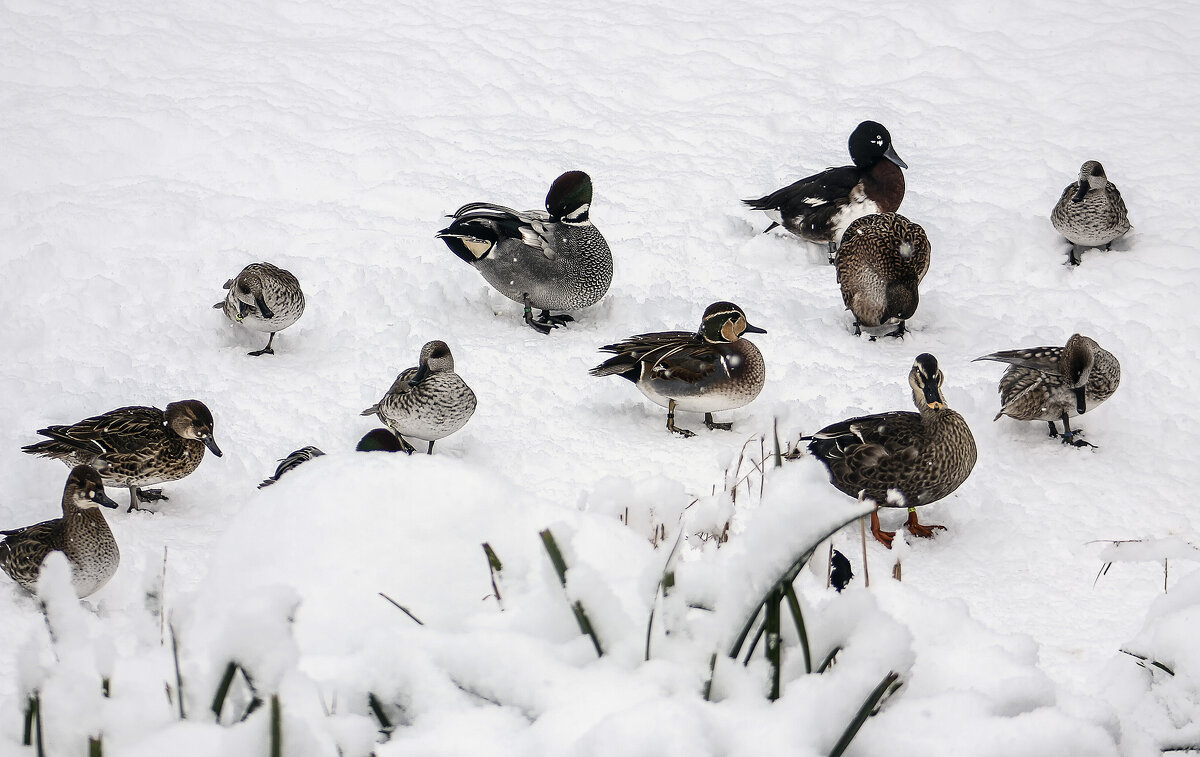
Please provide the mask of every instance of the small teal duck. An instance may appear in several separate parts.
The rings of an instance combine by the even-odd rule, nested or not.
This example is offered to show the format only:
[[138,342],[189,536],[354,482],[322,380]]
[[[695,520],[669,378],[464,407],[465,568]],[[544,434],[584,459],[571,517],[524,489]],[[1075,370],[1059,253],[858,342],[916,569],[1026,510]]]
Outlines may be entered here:
[[766,232],[779,225],[809,242],[828,245],[831,263],[845,231],[856,218],[873,213],[896,212],[904,198],[905,182],[901,169],[909,167],[895,152],[890,134],[886,128],[874,121],[864,121],[855,128],[849,139],[849,151],[854,165],[828,169],[820,173],[804,178],[763,197],[743,201],[748,207],[763,211],[773,220]]
[[[531,327],[544,334],[573,320],[568,314],[550,315],[551,310],[575,311],[591,306],[600,300],[608,290],[613,275],[613,262],[609,245],[590,220],[589,212],[593,191],[590,176],[580,171],[570,171],[557,178],[546,195],[546,212],[534,210],[521,212],[502,206],[478,202],[464,205],[454,213],[451,225],[436,234],[454,254],[472,266],[501,294],[524,306],[524,320]],[[542,310],[536,320],[532,314],[533,307]]]
[[906,321],[916,311],[919,301],[918,287],[929,267],[931,247],[923,228],[897,213],[880,213],[857,218],[847,229],[837,256],[837,276],[845,305],[855,316],[855,335],[860,335],[862,326],[874,328],[892,324],[899,324],[886,336],[901,337],[905,333]]
[[[945,526],[920,524],[914,508],[938,501],[955,491],[969,477],[977,458],[977,449],[970,429],[961,415],[947,407],[941,388],[944,377],[934,356],[926,353],[917,357],[908,377],[918,412],[899,411],[853,418],[833,424],[802,440],[811,441],[807,449],[828,467],[833,485],[848,495],[872,500],[880,507],[908,507],[907,528],[913,535],[928,538]],[[895,533],[882,531],[877,511],[871,516],[872,532],[877,540],[890,548]],[[902,494],[902,502],[893,502],[888,496],[892,489]]]
[[1090,160],[1081,165],[1079,179],[1066,187],[1051,214],[1052,226],[1071,243],[1069,261],[1070,265],[1079,265],[1081,248],[1103,247],[1106,251],[1111,248],[1111,243],[1131,229],[1126,206],[1117,187],[1108,181],[1102,165],[1098,161]]
[[399,440],[393,432],[387,429],[377,428],[365,434],[356,446],[356,451],[363,452],[372,452],[377,451],[394,452],[405,451]]
[[31,593],[35,591],[43,561],[50,552],[59,551],[64,553],[71,567],[73,588],[79,597],[87,597],[102,588],[113,576],[119,564],[119,549],[99,506],[115,508],[119,505],[106,495],[100,474],[90,467],[81,465],[73,468],[67,480],[62,499],[62,517],[22,528],[0,532],[4,537],[0,542],[0,568],[22,587]]
[[765,363],[757,347],[742,336],[746,333],[767,333],[764,329],[749,324],[743,310],[731,302],[712,303],[705,311],[698,332],[672,331],[637,335],[599,349],[616,355],[590,370],[590,375],[599,377],[617,375],[630,380],[651,401],[667,409],[667,429],[686,437],[694,436],[694,432],[676,426],[674,420],[675,408],[691,412],[704,412],[706,428],[731,430],[731,423],[714,423],[712,413],[746,406],[757,397],[765,383]]
[[1063,347],[1048,346],[992,353],[975,359],[1003,362],[1009,365],[999,383],[1002,405],[994,420],[1006,415],[1018,420],[1048,422],[1050,438],[1059,437],[1055,422],[1061,420],[1063,427],[1062,442],[1078,447],[1094,446],[1080,438],[1082,429],[1071,430],[1069,418],[1088,412],[1112,396],[1120,384],[1120,364],[1114,356],[1089,337],[1074,333]]
[[130,491],[130,511],[140,508],[140,502],[168,499],[160,490],[140,488],[182,478],[193,472],[204,458],[205,446],[220,458],[222,453],[213,436],[213,416],[207,407],[199,400],[185,400],[168,404],[165,411],[153,407],[137,406],[124,407],[68,425],[49,426],[36,432],[50,439],[22,447],[25,453],[61,460],[69,466],[88,465],[96,468],[106,484],[125,487]]
[[365,416],[377,415],[395,434],[403,450],[411,455],[415,448],[404,439],[410,437],[428,442],[427,454],[431,454],[435,442],[461,429],[473,415],[477,402],[475,394],[454,370],[454,360],[447,344],[439,339],[423,345],[419,365],[403,371],[380,401],[360,413]]
[[292,273],[268,263],[253,263],[248,265],[234,278],[227,281],[223,286],[228,291],[224,300],[213,305],[214,309],[221,309],[231,322],[238,323],[252,330],[270,333],[267,345],[262,349],[247,353],[252,356],[275,353],[272,347],[274,336],[296,322],[304,312],[305,300],[298,281]]
[[[321,449],[311,445],[293,451],[281,459],[273,475],[264,480],[258,485],[259,489],[272,485],[278,482],[281,476],[302,464],[325,454]],[[356,451],[363,452],[378,451],[397,452],[403,450],[399,440],[393,432],[387,429],[379,428],[365,434],[356,446]]]

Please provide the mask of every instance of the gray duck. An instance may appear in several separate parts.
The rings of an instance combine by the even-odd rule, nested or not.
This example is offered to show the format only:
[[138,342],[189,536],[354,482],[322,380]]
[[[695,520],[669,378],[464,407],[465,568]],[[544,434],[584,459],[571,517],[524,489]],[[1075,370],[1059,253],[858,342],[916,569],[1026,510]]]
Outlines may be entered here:
[[115,508],[119,505],[106,495],[100,475],[91,467],[82,465],[74,467],[67,480],[62,499],[62,517],[22,528],[0,531],[4,538],[0,542],[0,568],[22,587],[31,592],[35,591],[43,561],[51,551],[63,551],[71,567],[73,588],[80,598],[93,594],[105,585],[116,571],[119,563],[119,550],[112,533],[99,507]]
[[169,403],[164,411],[154,407],[138,406],[123,407],[68,425],[49,426],[36,432],[50,439],[23,447],[22,452],[60,460],[69,466],[90,465],[97,469],[106,484],[126,487],[130,493],[129,511],[140,508],[140,502],[168,499],[160,490],[140,488],[163,482],[177,480],[191,474],[202,461],[206,447],[219,457],[223,454],[213,438],[213,415],[203,403],[195,399]]
[[999,383],[1002,406],[994,421],[1005,415],[1018,420],[1047,422],[1051,439],[1059,436],[1055,421],[1061,421],[1063,425],[1062,442],[1078,447],[1094,446],[1080,438],[1082,429],[1071,429],[1069,418],[1088,412],[1112,396],[1120,382],[1120,364],[1114,356],[1089,337],[1074,333],[1063,347],[1048,346],[997,352],[975,359],[1003,362],[1009,365]]
[[1051,214],[1052,226],[1071,243],[1069,262],[1073,265],[1079,265],[1081,249],[1099,247],[1108,250],[1114,240],[1123,235],[1131,228],[1126,206],[1117,187],[1108,180],[1102,165],[1098,161],[1090,160],[1083,164],[1080,170],[1079,179],[1066,187]]
[[275,353],[272,347],[274,336],[296,322],[304,312],[305,300],[297,278],[288,271],[265,262],[248,264],[236,277],[227,281],[223,286],[228,291],[224,300],[213,305],[214,309],[221,309],[231,322],[238,323],[252,330],[270,333],[267,345],[261,349],[247,353],[252,356]]
[[404,437],[410,437],[428,442],[427,454],[431,454],[435,442],[461,429],[469,420],[476,409],[477,399],[474,393],[454,370],[454,359],[447,344],[439,340],[427,342],[422,348],[418,365],[402,371],[382,399],[360,413],[365,416],[375,415],[395,433],[403,451],[411,454],[415,449]]
[[[552,310],[576,311],[591,306],[600,300],[608,290],[613,274],[611,248],[589,219],[593,190],[590,176],[580,171],[569,171],[553,182],[546,197],[546,211],[533,210],[521,212],[502,206],[480,202],[465,204],[453,214],[450,226],[436,233],[454,254],[477,270],[494,289],[524,307],[524,320],[531,327],[544,334],[573,320],[568,314],[550,315]],[[531,314],[534,307],[541,311],[537,319]]]
[[848,228],[838,252],[836,263],[838,280],[845,305],[855,316],[855,335],[860,335],[862,327],[877,328],[885,325],[898,324],[887,336],[900,337],[905,333],[907,319],[913,315],[919,303],[919,285],[928,270],[930,262],[930,244],[922,227],[895,213],[880,213],[857,218]]
[[[897,411],[848,419],[826,427],[810,437],[801,438],[809,441],[808,450],[828,467],[833,486],[850,496],[873,500],[880,507],[908,507],[907,529],[915,536],[929,538],[945,526],[919,524],[915,508],[941,500],[956,490],[970,474],[977,459],[977,449],[970,429],[961,415],[948,407],[941,390],[944,377],[934,356],[927,353],[918,356],[909,374],[909,382],[918,412]],[[889,549],[895,533],[882,531],[877,511],[871,515],[872,534]],[[901,493],[903,502],[889,501],[888,492],[894,488]]]
[[640,334],[599,349],[616,355],[590,370],[590,375],[599,377],[617,375],[630,381],[651,401],[667,409],[667,429],[686,437],[694,436],[694,432],[676,426],[674,421],[675,409],[703,413],[707,429],[731,430],[731,423],[714,423],[712,412],[741,408],[758,397],[765,381],[765,363],[757,347],[742,336],[746,333],[767,333],[764,329],[749,324],[743,310],[731,302],[721,301],[707,306],[697,332],[676,331]]

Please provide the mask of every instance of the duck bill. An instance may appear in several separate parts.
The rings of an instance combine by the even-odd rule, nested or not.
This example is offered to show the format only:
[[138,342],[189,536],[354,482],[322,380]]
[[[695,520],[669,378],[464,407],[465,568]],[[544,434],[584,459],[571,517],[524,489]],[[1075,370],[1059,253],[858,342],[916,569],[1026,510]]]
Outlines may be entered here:
[[118,507],[118,503],[113,500],[101,489],[95,492],[94,501],[105,507],[115,509]]
[[218,446],[213,437],[209,436],[202,440],[205,445],[215,456],[219,457],[223,456],[223,453]]
[[1085,387],[1079,387],[1074,390],[1076,398],[1077,408],[1078,414],[1083,415],[1086,411],[1086,400]]
[[252,308],[250,304],[240,300],[237,300],[237,319],[240,321],[252,312]]
[[409,381],[409,386],[417,386],[429,373],[429,368],[427,363],[423,362],[418,367],[416,372]]
[[944,409],[946,405],[936,384],[930,384],[923,388],[924,398],[928,407],[937,410]]
[[265,319],[270,319],[274,317],[273,311],[267,306],[263,297],[259,294],[254,297],[256,305],[261,316]]
[[748,322],[745,328],[745,333],[765,334],[768,332],[764,329],[756,326],[750,325]]
[[883,157],[900,167],[907,170],[908,166],[895,151],[893,147],[890,144],[888,148],[884,153]]
[[1090,188],[1088,183],[1081,181],[1079,187],[1070,200],[1074,203],[1078,203],[1082,201],[1088,192]]

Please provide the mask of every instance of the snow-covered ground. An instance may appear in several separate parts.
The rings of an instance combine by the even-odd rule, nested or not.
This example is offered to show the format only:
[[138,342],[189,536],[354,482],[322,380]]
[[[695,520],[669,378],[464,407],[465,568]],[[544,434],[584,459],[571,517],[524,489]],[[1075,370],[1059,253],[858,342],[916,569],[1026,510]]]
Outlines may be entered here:
[[[1188,639],[1200,600],[1190,552],[1200,518],[1186,493],[1196,482],[1195,249],[1200,14],[1187,2],[872,3],[687,3],[113,2],[89,8],[63,0],[11,0],[0,7],[0,249],[10,290],[0,304],[1,528],[55,516],[67,469],[20,453],[38,429],[125,405],[199,398],[212,409],[224,458],[209,458],[152,513],[106,513],[123,553],[118,575],[78,613],[60,601],[56,662],[39,607],[11,583],[0,586],[0,753],[19,753],[27,689],[40,687],[50,754],[83,754],[88,735],[103,734],[105,755],[265,754],[270,706],[236,726],[216,725],[208,707],[229,660],[244,665],[264,699],[278,691],[287,755],[573,754],[688,755],[826,754],[869,691],[891,669],[905,684],[862,729],[848,755],[1147,755],[1200,741],[1200,660]],[[741,485],[736,505],[725,495],[741,455],[762,458],[775,419],[787,440],[849,415],[912,407],[905,375],[920,351],[939,357],[948,400],[973,426],[980,462],[959,492],[921,513],[950,530],[890,552],[870,543],[868,589],[855,525],[833,537],[860,576],[838,596],[812,571],[797,580],[816,652],[845,647],[830,673],[805,676],[793,633],[786,637],[782,700],[769,704],[761,655],[746,669],[721,657],[706,701],[710,654],[725,649],[768,580],[822,523],[854,511],[810,458]],[[738,201],[846,161],[846,136],[866,118],[885,123],[909,168],[903,214],[926,228],[934,250],[919,309],[904,341],[855,339],[824,251],[783,233],[759,234],[768,221]],[[591,217],[612,246],[617,271],[608,297],[546,338],[432,236],[456,207],[474,199],[537,209],[556,175],[585,169],[596,185]],[[664,414],[624,381],[588,377],[601,345],[636,332],[694,328],[707,303],[734,300],[758,326],[769,379],[757,402],[721,417],[735,428],[680,438],[664,430]],[[993,420],[1001,365],[969,360],[999,349],[1063,343],[1075,331],[1091,336],[1122,361],[1120,391],[1079,423],[1097,450],[1066,448],[1046,438],[1044,425]],[[480,403],[474,419],[427,458],[350,452],[373,420],[359,416],[433,338],[446,340]],[[1084,160],[1099,159],[1129,204],[1134,230],[1072,270],[1047,215]],[[296,273],[309,300],[305,317],[275,340],[275,356],[247,357],[263,336],[233,327],[214,309],[224,281],[259,259]],[[607,654],[581,635],[537,533],[552,529],[570,566],[567,592],[586,606]],[[647,618],[669,549],[682,530],[675,591],[658,605],[652,661],[643,661]],[[257,492],[278,457],[310,443],[330,453]],[[164,579],[163,603],[177,637],[188,719],[180,722],[172,654],[153,593]],[[497,603],[481,544],[486,540],[504,563]],[[380,745],[368,692],[397,727]],[[240,683],[224,708],[226,725],[247,707]],[[1123,555],[1102,540],[1164,539]],[[377,594],[388,594],[426,624],[420,627]],[[1172,668],[1140,667],[1121,647]],[[728,543],[706,538],[733,517]],[[1164,599],[1161,555],[1173,556]]]

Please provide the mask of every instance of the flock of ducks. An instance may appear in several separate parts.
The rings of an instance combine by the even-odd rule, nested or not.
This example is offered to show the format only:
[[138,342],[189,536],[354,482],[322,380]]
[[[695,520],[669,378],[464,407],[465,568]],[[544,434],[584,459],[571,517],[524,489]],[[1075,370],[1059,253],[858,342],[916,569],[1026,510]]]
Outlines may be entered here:
[[[82,598],[102,587],[117,569],[120,553],[98,506],[116,507],[103,486],[128,488],[130,511],[166,495],[144,487],[185,477],[198,467],[207,450],[220,457],[212,413],[195,399],[171,403],[166,408],[124,407],[69,425],[54,425],[37,431],[48,439],[25,446],[22,451],[73,465],[63,493],[63,518],[1,533],[0,567],[25,589],[34,589],[42,560],[52,550],[64,551],[72,567],[75,590]],[[745,203],[768,214],[773,223],[807,241],[827,245],[844,302],[855,318],[855,332],[893,328],[882,336],[900,337],[919,304],[919,286],[930,265],[930,244],[922,227],[897,213],[904,195],[903,162],[883,125],[867,120],[854,129],[848,144],[853,166],[832,168]],[[589,175],[571,170],[552,182],[542,210],[519,211],[489,203],[468,203],[454,213],[450,225],[436,234],[456,256],[477,270],[494,289],[522,306],[525,324],[545,335],[573,321],[568,313],[595,305],[607,292],[614,272],[610,247],[589,219],[593,190]],[[944,376],[934,355],[920,354],[907,375],[917,412],[891,412],[841,420],[806,438],[808,451],[828,467],[832,484],[846,494],[909,510],[907,528],[914,536],[929,537],[944,526],[920,524],[915,509],[947,497],[969,476],[978,456],[972,433],[961,415],[948,407],[941,390]],[[763,333],[735,303],[721,301],[706,307],[697,330],[644,333],[599,348],[612,356],[589,371],[594,377],[618,376],[629,380],[651,401],[667,409],[667,430],[688,438],[695,433],[675,424],[675,410],[702,413],[708,430],[732,428],[714,420],[713,413],[740,408],[755,400],[765,384],[765,360],[746,334]],[[1051,434],[1074,446],[1090,446],[1068,420],[1091,410],[1114,393],[1120,380],[1119,361],[1090,338],[1075,333],[1065,345],[998,352],[978,358],[1009,364],[1000,382],[1001,416],[1048,423]],[[476,407],[476,395],[455,372],[450,346],[436,339],[423,345],[417,366],[402,371],[381,399],[361,414],[377,416],[386,427],[366,434],[357,449],[414,452],[413,439],[433,444],[467,425]],[[269,335],[267,345],[249,355],[273,354],[274,336],[297,321],[304,312],[305,299],[295,275],[268,263],[253,263],[224,284],[226,297],[215,305],[232,322]],[[1052,210],[1053,227],[1071,243],[1068,262],[1078,266],[1080,249],[1109,245],[1130,228],[1125,205],[1098,162],[1088,161]],[[260,489],[323,451],[306,446],[286,456]],[[872,515],[872,532],[889,548],[895,533],[882,531],[877,513]]]

